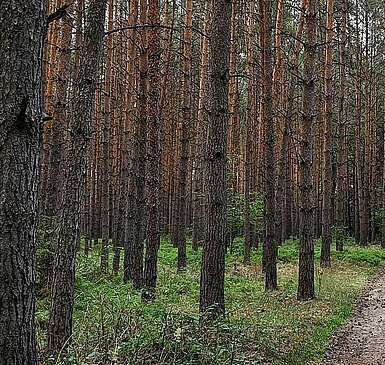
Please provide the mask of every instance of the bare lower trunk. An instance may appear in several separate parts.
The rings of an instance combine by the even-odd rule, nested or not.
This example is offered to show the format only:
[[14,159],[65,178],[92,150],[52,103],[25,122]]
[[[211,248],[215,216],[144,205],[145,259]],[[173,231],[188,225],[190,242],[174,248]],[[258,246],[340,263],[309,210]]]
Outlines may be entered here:
[[301,149],[299,158],[300,188],[299,228],[300,242],[299,267],[299,276],[298,291],[297,295],[299,300],[307,300],[315,298],[314,269],[314,237],[313,228],[314,224],[313,177],[313,156],[314,134],[314,120],[316,104],[316,83],[315,68],[317,53],[317,24],[318,0],[310,0],[305,18],[305,38],[304,65],[303,78],[304,82],[303,97],[303,113],[301,123],[301,141],[300,145]]
[[34,290],[36,226],[38,206],[38,190],[39,162],[41,143],[41,123],[42,117],[41,94],[42,68],[42,51],[45,23],[43,12],[43,1],[33,0],[28,2],[3,0],[0,4],[0,52],[2,56],[0,60],[0,191],[0,329],[0,364],[35,365],[37,361],[35,333],[35,294]]
[[321,259],[321,267],[331,267],[331,255],[332,233],[331,229],[332,225],[332,190],[333,186],[332,177],[332,123],[333,119],[332,90],[332,75],[333,47],[332,43],[333,39],[333,0],[328,0],[327,5],[327,23],[325,67],[325,114],[324,127],[323,166],[323,200],[322,223],[322,236]]
[[[160,67],[160,57],[161,53],[160,44],[160,32],[159,28],[155,28],[149,31],[149,86],[148,119],[148,133],[147,148],[148,170],[147,181],[148,211],[147,240],[144,273],[144,286],[143,299],[148,300],[154,297],[157,278],[157,261],[158,251],[160,244],[159,217],[160,203],[159,199],[160,189],[160,160],[161,156],[160,149],[161,124],[159,107],[160,103],[160,79],[159,75]],[[159,15],[159,7],[158,0],[150,0],[149,7],[149,23],[155,25],[159,24],[160,20]]]
[[273,115],[272,90],[272,78],[273,74],[272,63],[272,38],[271,34],[272,14],[272,4],[271,0],[261,0],[261,5],[263,17],[262,49],[263,55],[263,116],[265,120],[266,132],[266,185],[266,230],[264,255],[265,287],[266,290],[275,290],[277,287],[277,247],[275,229],[275,177],[275,128]]
[[229,62],[230,34],[231,2],[226,0],[214,0],[212,11],[212,27],[210,49],[211,56],[209,69],[211,77],[210,82],[210,121],[208,133],[207,158],[207,185],[208,200],[207,223],[208,230],[203,252],[200,287],[200,313],[210,311],[215,316],[225,312],[224,293],[225,253],[226,217],[227,204],[226,197],[227,184],[226,176],[228,113],[228,94],[229,76],[228,72]]
[[65,175],[64,197],[61,209],[60,225],[57,244],[57,250],[55,258],[50,317],[48,333],[48,346],[50,351],[57,353],[67,347],[72,338],[75,268],[75,261],[80,239],[80,210],[84,189],[85,175],[89,142],[92,132],[92,119],[97,81],[97,73],[102,46],[102,41],[104,33],[104,22],[107,0],[94,0],[89,3],[88,23],[85,33],[84,46],[81,65],[72,98],[70,122],[70,144]]

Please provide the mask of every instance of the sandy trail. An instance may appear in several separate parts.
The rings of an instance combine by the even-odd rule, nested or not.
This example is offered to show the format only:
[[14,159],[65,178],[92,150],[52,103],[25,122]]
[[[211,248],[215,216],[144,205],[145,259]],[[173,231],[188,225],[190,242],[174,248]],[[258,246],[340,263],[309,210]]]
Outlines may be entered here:
[[326,355],[323,365],[385,365],[385,271],[384,271],[370,282],[364,295],[358,303],[352,317],[347,324],[337,331],[331,342],[330,350]]

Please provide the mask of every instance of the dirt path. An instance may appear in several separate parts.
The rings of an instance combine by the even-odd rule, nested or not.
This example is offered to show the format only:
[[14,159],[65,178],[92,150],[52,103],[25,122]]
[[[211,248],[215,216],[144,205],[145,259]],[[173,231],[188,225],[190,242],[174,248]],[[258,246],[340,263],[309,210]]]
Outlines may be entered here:
[[385,271],[384,271],[370,282],[364,295],[357,305],[353,315],[349,322],[336,333],[331,342],[330,350],[326,355],[323,365],[385,365]]

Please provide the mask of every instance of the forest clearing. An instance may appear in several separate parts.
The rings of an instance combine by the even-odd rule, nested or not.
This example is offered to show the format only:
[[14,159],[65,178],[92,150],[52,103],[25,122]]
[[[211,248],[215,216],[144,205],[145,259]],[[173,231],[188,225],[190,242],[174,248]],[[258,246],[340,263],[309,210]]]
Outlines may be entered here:
[[253,365],[385,365],[385,0],[0,0],[0,365],[248,364]]

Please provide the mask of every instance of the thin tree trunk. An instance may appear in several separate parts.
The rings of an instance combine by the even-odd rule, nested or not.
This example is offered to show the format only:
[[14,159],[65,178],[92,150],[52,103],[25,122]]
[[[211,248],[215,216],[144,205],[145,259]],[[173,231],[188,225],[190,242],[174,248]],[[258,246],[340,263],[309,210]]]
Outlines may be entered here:
[[[139,86],[138,109],[138,117],[135,121],[134,132],[133,171],[134,175],[134,189],[135,193],[134,210],[134,231],[133,254],[133,284],[136,289],[142,288],[143,284],[143,259],[144,251],[145,227],[146,222],[145,215],[145,192],[146,146],[148,111],[147,107],[148,91],[148,60],[147,37],[147,29],[141,29],[140,40],[141,38],[139,66]],[[140,24],[147,24],[147,0],[141,0],[140,5]]]
[[245,133],[246,134],[245,143],[245,153],[244,194],[244,234],[245,238],[243,263],[247,265],[251,264],[252,237],[251,233],[251,191],[252,169],[253,119],[255,115],[256,102],[254,100],[255,95],[254,84],[254,42],[255,36],[254,32],[255,24],[254,20],[255,12],[255,1],[253,0],[250,3],[250,13],[248,19],[249,23],[247,27],[247,34],[246,38],[247,48],[247,57],[246,72],[248,77],[247,92],[247,109]]
[[[205,105],[206,101],[207,77],[207,73],[209,58],[209,41],[208,37],[203,37],[201,44],[201,55],[199,71],[200,75],[199,80],[198,109],[197,114],[197,130],[196,137],[195,172],[193,184],[193,232],[192,243],[193,249],[197,250],[202,243],[205,236],[205,222],[204,205],[205,203],[203,198],[204,194],[204,162],[204,146],[207,135],[207,125]],[[211,0],[204,2],[205,6],[204,27],[204,33],[208,34],[210,28],[209,24],[210,22]]]
[[107,0],[92,0],[89,5],[88,16],[88,22],[85,33],[84,46],[82,53],[82,60],[72,97],[70,108],[71,115],[70,122],[70,133],[71,137],[65,176],[64,197],[61,209],[60,225],[57,244],[57,250],[55,259],[50,316],[48,334],[48,347],[50,351],[57,353],[67,347],[71,340],[72,335],[74,294],[75,266],[76,253],[79,245],[80,237],[80,207],[84,190],[85,174],[87,163],[88,146],[92,133],[92,120],[97,82],[97,73],[102,45]]
[[[135,216],[136,204],[135,197],[134,152],[134,148],[136,145],[135,138],[136,118],[138,117],[134,106],[136,101],[134,98],[134,86],[129,87],[127,92],[128,116],[129,131],[127,131],[130,144],[131,145],[126,147],[129,151],[129,156],[127,156],[127,171],[128,177],[126,214],[126,218],[124,234],[124,266],[123,281],[127,282],[133,278],[135,246],[134,248],[135,228]],[[137,63],[136,60],[136,42],[138,41],[137,30],[133,30],[130,34],[128,46],[129,48],[129,66],[128,74],[134,85],[136,76],[135,67]],[[130,0],[130,10],[129,25],[133,26],[137,24],[138,20],[138,0]]]
[[54,121],[52,127],[52,145],[49,157],[48,175],[46,204],[45,209],[45,214],[49,216],[55,216],[60,206],[61,200],[63,172],[63,162],[65,156],[64,139],[66,124],[67,91],[70,83],[71,70],[70,65],[71,55],[70,50],[72,38],[72,33],[73,23],[71,17],[71,13],[62,20],[62,33],[60,41],[60,52],[61,56],[58,63],[58,73],[60,76],[57,81],[56,92],[53,114]]
[[322,230],[321,265],[323,267],[331,267],[332,221],[332,190],[333,186],[332,177],[332,126],[333,116],[332,91],[333,43],[333,16],[334,0],[327,0],[326,43],[325,68],[325,111],[324,120],[323,171],[323,193]]
[[271,0],[261,0],[262,18],[262,30],[263,76],[263,116],[265,120],[266,134],[266,182],[265,186],[266,192],[266,233],[264,249],[265,290],[273,290],[277,289],[277,247],[275,231],[275,171],[275,128],[273,115],[272,88],[273,83],[272,52],[271,28],[272,22],[272,4]]
[[[104,93],[104,99],[102,123],[102,153],[101,157],[102,161],[102,174],[101,178],[102,196],[102,205],[101,209],[102,219],[102,236],[101,259],[101,268],[102,272],[107,272],[109,267],[109,253],[110,227],[112,223],[110,219],[109,210],[109,202],[111,193],[110,186],[110,170],[109,165],[111,157],[109,151],[109,146],[111,142],[111,126],[112,122],[111,113],[111,92],[112,64],[113,38],[109,36],[106,43],[106,49],[107,56],[105,68]],[[113,28],[113,12],[114,0],[108,0],[108,29],[110,32]]]
[[[383,176],[383,193],[382,197],[383,201],[382,206],[383,211],[382,228],[382,239],[381,244],[382,248],[385,248],[385,141],[384,143],[384,157]],[[384,117],[384,142],[385,140],[385,115]],[[384,2],[384,19],[385,17],[385,0]],[[385,34],[385,24],[384,26],[384,36]],[[385,75],[385,66],[384,68],[384,77]],[[384,97],[384,103],[385,101],[385,95]],[[385,46],[384,44],[384,48],[385,50]]]
[[191,108],[191,68],[192,46],[192,24],[193,0],[186,0],[185,29],[183,36],[182,74],[183,79],[182,86],[182,119],[180,122],[180,166],[178,176],[178,219],[177,238],[178,252],[177,265],[179,271],[184,270],[187,264],[186,247],[186,208],[187,182],[189,155],[189,137],[191,126],[191,119],[192,115]]
[[[347,37],[346,33],[347,25],[347,19],[348,5],[347,0],[343,0],[342,7],[342,19],[340,41],[340,90],[338,114],[338,139],[337,162],[337,180],[336,213],[336,222],[340,230],[345,228],[346,216],[347,212],[345,208],[346,204],[346,189],[347,169],[347,165],[345,162],[345,154],[346,126],[345,128],[346,120],[345,112],[346,84],[346,51]],[[343,241],[341,236],[337,234],[336,247],[337,251],[343,251]]]

